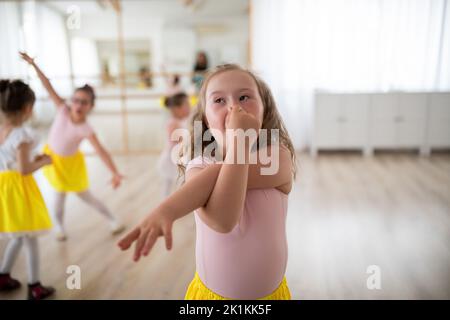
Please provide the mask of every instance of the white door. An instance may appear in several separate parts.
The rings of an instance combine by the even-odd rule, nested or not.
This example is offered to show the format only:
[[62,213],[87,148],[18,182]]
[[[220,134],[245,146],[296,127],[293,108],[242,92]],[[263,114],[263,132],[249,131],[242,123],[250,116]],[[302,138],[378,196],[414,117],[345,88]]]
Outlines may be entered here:
[[341,140],[343,148],[354,148],[363,149],[367,143],[368,137],[367,131],[368,123],[369,94],[345,94],[342,99],[340,127],[341,127]]
[[401,93],[399,96],[399,101],[398,112],[396,120],[397,124],[397,137],[398,147],[407,147],[418,148],[422,146],[425,141],[427,94],[423,93]]
[[316,107],[315,114],[314,143],[316,148],[336,148],[340,146],[340,132],[339,121],[341,110],[340,103],[341,105],[341,95],[337,94],[317,94],[315,103]]
[[441,148],[450,148],[450,93],[430,93],[429,108],[428,128],[427,139],[427,145],[432,148],[434,147]]
[[372,148],[391,148],[396,147],[397,143],[396,132],[396,126],[397,124],[396,119],[398,116],[398,95],[394,93],[388,93],[384,94],[372,94],[370,104],[370,112],[369,116],[370,120],[369,129],[369,142]]

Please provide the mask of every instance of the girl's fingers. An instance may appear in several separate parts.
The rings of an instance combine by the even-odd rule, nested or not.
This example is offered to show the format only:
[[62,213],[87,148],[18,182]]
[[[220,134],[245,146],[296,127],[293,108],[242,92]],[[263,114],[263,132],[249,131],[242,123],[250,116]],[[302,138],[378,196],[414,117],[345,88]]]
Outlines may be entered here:
[[130,232],[118,242],[118,246],[123,250],[127,250],[135,240],[139,237],[140,233],[140,228],[136,228]]
[[164,228],[164,235],[165,239],[166,247],[167,250],[171,250],[173,241],[172,234],[172,226],[173,225],[169,224]]
[[142,232],[139,238],[136,243],[135,248],[134,257],[134,261],[138,261],[141,255],[142,249],[146,241],[148,234],[151,231],[149,230],[144,230],[146,231]]
[[153,247],[158,237],[154,229],[152,229],[152,230],[148,235],[144,246],[142,250],[142,254],[146,257]]

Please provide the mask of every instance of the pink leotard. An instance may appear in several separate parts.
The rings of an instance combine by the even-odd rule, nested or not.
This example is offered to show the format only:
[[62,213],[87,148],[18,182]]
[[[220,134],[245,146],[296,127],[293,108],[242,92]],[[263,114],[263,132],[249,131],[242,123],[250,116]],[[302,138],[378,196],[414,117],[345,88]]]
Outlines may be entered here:
[[[252,189],[247,191],[243,212],[240,221],[231,232],[225,234],[217,232],[204,223],[197,212],[195,212],[196,230],[196,269],[201,280],[212,291],[226,298],[241,299],[254,299],[261,298],[272,293],[280,284],[285,274],[288,252],[285,226],[286,222],[288,196],[273,187],[264,189]],[[195,168],[203,168],[213,163],[213,159],[197,157],[189,162],[186,171]]]
[[59,107],[55,118],[50,129],[48,140],[48,143],[53,152],[62,156],[69,156],[75,154],[78,150],[80,144],[83,139],[91,136],[94,132],[91,126],[86,122],[84,122],[79,124],[73,123],[70,117],[70,110],[66,105]]

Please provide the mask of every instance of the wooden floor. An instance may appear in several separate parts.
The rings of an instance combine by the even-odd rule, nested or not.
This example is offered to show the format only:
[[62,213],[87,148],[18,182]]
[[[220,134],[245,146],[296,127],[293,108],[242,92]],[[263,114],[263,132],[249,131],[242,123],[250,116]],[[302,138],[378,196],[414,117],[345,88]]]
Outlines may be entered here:
[[[301,153],[299,175],[290,197],[287,228],[288,232],[289,254],[287,278],[294,299],[450,299],[450,155],[444,154],[423,158],[416,155],[385,154],[366,159],[358,154],[325,154],[313,159]],[[67,225],[70,239],[65,243],[56,242],[51,235],[40,237],[42,281],[57,288],[55,299],[182,299],[186,288],[195,271],[194,258],[195,227],[192,215],[177,222],[174,227],[174,249],[168,254],[160,242],[150,256],[136,264],[131,261],[131,252],[122,253],[116,248],[117,237],[112,237],[104,220],[72,195],[67,202]],[[88,157],[92,189],[130,227],[136,224],[160,199],[158,174],[155,168],[157,156],[117,156],[117,163],[127,178],[122,188],[115,192],[107,185],[108,173],[96,157]],[[82,286],[81,290],[66,289],[66,268],[70,265],[80,265]],[[378,265],[381,271],[381,290],[369,290],[365,284],[368,276],[366,272],[368,265]],[[13,275],[26,284],[25,258],[21,253],[13,271]],[[0,295],[0,299],[23,299],[26,293],[24,288],[13,293]],[[37,178],[47,201],[51,201],[51,193],[39,174]],[[0,240],[0,254],[4,251],[6,241]]]

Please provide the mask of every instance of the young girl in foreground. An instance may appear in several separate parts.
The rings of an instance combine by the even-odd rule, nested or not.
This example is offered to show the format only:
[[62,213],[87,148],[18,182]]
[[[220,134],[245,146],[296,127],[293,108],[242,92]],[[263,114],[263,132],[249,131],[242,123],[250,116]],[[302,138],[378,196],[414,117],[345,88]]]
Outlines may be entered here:
[[41,155],[31,160],[31,152],[36,143],[33,133],[22,125],[30,118],[35,98],[34,92],[26,84],[21,81],[0,80],[0,108],[5,120],[4,124],[0,126],[0,236],[11,238],[5,250],[0,272],[0,291],[11,291],[20,287],[20,282],[9,275],[22,245],[24,245],[27,253],[28,285],[28,299],[37,300],[45,298],[53,294],[55,289],[49,287],[45,287],[40,284],[39,277],[39,257],[37,235],[51,229],[51,222],[41,194],[31,173],[52,162],[49,156]]
[[[217,144],[218,152],[222,152],[225,157],[224,163],[216,163],[213,157],[197,157],[190,161],[186,169],[186,183],[158,206],[142,223],[119,242],[121,249],[126,250],[135,242],[134,260],[138,261],[141,255],[147,256],[159,236],[165,236],[167,250],[172,248],[172,225],[174,221],[194,210],[197,230],[196,251],[196,273],[186,293],[185,299],[290,299],[290,293],[284,276],[287,262],[287,244],[285,227],[288,197],[295,174],[295,153],[290,139],[281,119],[270,91],[264,82],[251,73],[235,65],[225,65],[212,70],[205,79],[200,94],[199,114],[193,119],[202,121],[203,132],[210,128],[214,138],[212,142],[199,142],[204,152],[211,143]],[[277,142],[269,136],[266,146],[258,144],[258,152],[265,148],[272,155],[276,149],[280,156],[272,161],[278,161],[278,171],[272,175],[262,175],[260,169],[265,166],[259,161],[254,164],[236,164],[233,153],[237,150],[236,140],[227,138],[221,144],[218,133],[224,134],[226,129],[232,130],[243,129],[279,129],[279,137]],[[249,151],[251,143],[241,147]]]
[[118,171],[111,157],[98,139],[94,131],[87,121],[88,114],[94,106],[95,98],[94,90],[87,85],[76,89],[69,105],[58,95],[48,79],[35,63],[33,59],[25,53],[20,53],[22,58],[34,68],[43,85],[48,92],[51,99],[58,109],[56,117],[50,129],[48,143],[43,151],[52,158],[52,165],[44,168],[44,174],[50,184],[56,190],[55,202],[56,238],[61,241],[66,240],[66,234],[63,222],[65,199],[68,192],[75,192],[78,197],[101,213],[109,221],[112,234],[120,233],[124,228],[111,213],[107,207],[90,192],[87,171],[83,154],[79,150],[79,146],[83,139],[88,139],[112,174],[111,183],[114,189],[119,186],[123,177]]

